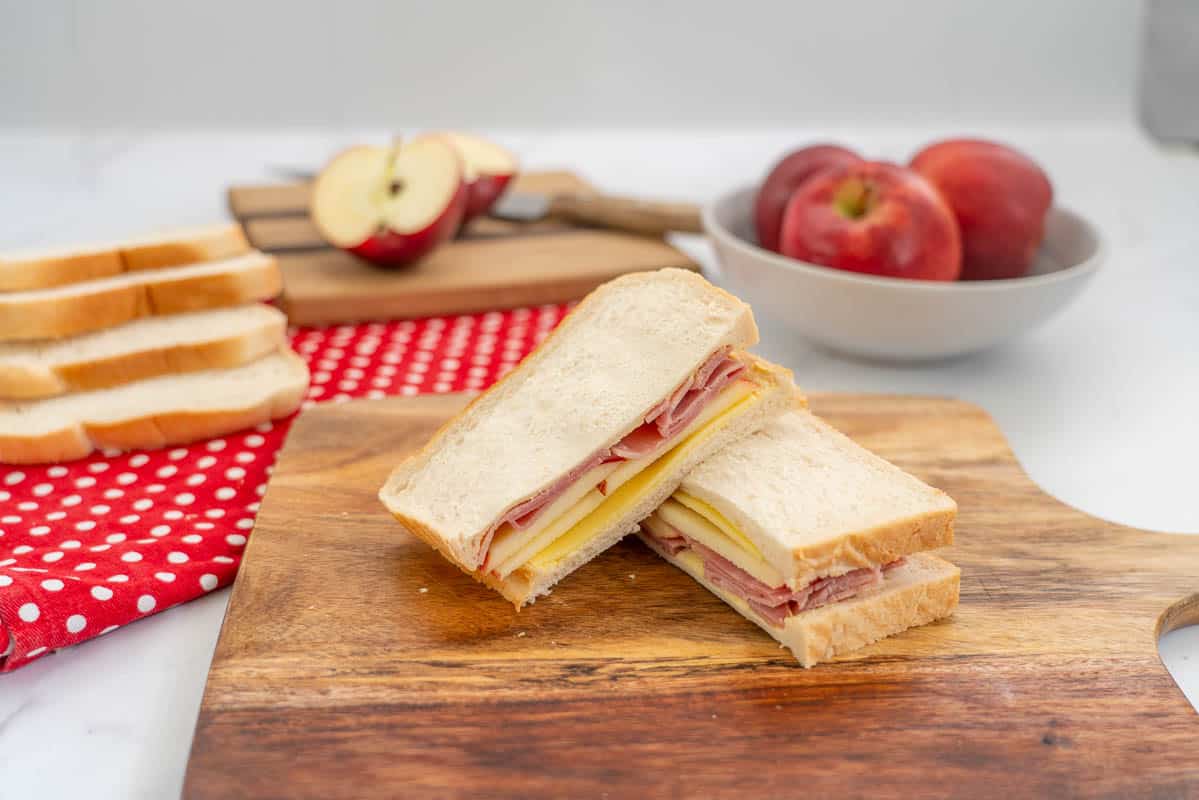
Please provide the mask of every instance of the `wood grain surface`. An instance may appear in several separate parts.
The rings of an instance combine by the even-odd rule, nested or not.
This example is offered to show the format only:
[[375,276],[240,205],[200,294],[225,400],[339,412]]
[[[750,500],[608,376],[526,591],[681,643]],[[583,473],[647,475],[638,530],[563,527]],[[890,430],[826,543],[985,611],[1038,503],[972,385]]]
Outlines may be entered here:
[[186,798],[545,797],[1183,797],[1199,796],[1199,720],[1157,657],[1156,640],[1165,630],[1199,621],[1199,539],[1128,529],[1086,516],[1044,494],[1024,475],[994,423],[977,407],[947,399],[817,394],[812,407],[853,438],[954,496],[961,506],[956,545],[943,554],[962,568],[962,603],[955,617],[878,643],[851,657],[804,671],[770,638],[633,539],[621,543],[562,582],[551,595],[519,613],[398,527],[382,510],[374,494],[398,458],[420,445],[463,399],[437,396],[324,405],[303,413],[279,459],[237,579],[205,692],[184,792]]
[[[378,269],[324,243],[308,216],[309,183],[232,187],[228,193],[229,206],[254,246],[277,255],[284,275],[283,307],[293,324],[317,324],[452,314],[576,300],[600,284],[625,273],[671,266],[697,268],[685,255],[658,238],[576,227],[549,220],[525,224],[478,218],[459,237],[413,265],[394,270]],[[513,183],[514,191],[587,193],[591,188],[578,177],[566,171],[522,174]]]

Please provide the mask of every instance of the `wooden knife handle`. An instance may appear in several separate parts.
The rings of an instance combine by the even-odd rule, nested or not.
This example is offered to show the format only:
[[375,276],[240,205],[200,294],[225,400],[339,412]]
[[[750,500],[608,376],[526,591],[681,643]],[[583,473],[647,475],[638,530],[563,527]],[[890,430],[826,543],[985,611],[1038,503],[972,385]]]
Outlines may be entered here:
[[561,194],[550,197],[548,215],[577,224],[603,227],[637,234],[659,236],[671,231],[701,233],[702,229],[699,207],[692,204],[649,201],[632,198],[600,195]]

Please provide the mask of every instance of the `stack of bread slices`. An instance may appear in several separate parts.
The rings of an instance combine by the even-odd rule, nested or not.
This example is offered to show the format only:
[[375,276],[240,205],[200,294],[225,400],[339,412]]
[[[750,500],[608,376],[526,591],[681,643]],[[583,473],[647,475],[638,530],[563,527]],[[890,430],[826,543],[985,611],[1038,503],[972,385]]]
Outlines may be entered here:
[[64,461],[84,457],[97,447],[124,450],[160,447],[218,436],[289,414],[299,406],[308,384],[307,365],[287,346],[285,315],[265,303],[281,291],[281,275],[275,258],[251,249],[239,226],[227,224],[163,234],[141,240],[56,251],[0,254],[0,463],[20,464]]

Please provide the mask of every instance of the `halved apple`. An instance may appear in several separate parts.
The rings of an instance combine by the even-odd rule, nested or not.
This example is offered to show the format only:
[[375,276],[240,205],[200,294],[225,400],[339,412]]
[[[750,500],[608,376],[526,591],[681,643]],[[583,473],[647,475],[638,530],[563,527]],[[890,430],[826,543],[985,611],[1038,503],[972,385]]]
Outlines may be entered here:
[[381,266],[399,266],[419,259],[456,234],[466,209],[469,193],[464,182],[463,162],[454,146],[445,138],[426,136],[393,147],[363,146],[351,148],[334,157],[318,176],[313,189],[310,211],[313,222],[327,242]]
[[441,134],[451,142],[463,160],[464,176],[469,195],[463,220],[464,224],[474,217],[487,212],[503,192],[518,171],[518,161],[510,151],[490,141],[474,135],[457,132],[446,132]]

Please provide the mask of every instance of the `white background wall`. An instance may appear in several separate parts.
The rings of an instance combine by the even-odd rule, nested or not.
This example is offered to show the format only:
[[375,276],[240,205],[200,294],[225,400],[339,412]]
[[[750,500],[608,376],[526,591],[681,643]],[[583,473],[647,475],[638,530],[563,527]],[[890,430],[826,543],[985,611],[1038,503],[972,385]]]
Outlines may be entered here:
[[726,128],[855,121],[901,124],[952,115],[955,120],[1053,120],[1132,115],[1141,8],[1134,0],[946,0],[786,2],[652,2],[347,0],[320,3],[297,0],[0,0],[0,126],[63,126],[79,131],[95,128],[226,127],[457,126],[482,128],[663,127],[690,124]]

